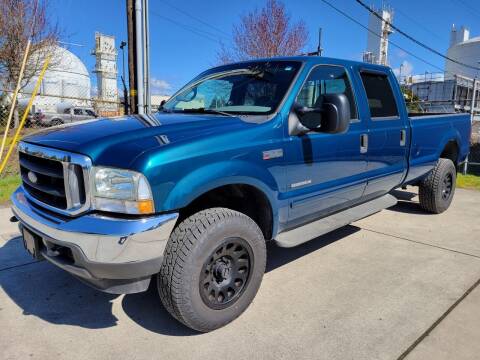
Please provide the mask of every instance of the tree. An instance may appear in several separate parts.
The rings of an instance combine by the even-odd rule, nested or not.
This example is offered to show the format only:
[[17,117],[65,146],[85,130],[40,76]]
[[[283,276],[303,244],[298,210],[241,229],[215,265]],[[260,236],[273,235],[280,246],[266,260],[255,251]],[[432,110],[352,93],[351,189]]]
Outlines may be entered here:
[[32,0],[0,0],[0,82],[3,88],[9,90],[14,88],[18,78],[23,57],[27,42],[30,36],[32,41],[29,55],[27,59],[27,65],[24,72],[24,80],[22,84],[25,86],[32,78],[38,75],[42,66],[47,53],[51,52],[58,41],[59,35],[58,26],[50,21],[47,15],[48,4],[46,0],[42,1]]
[[257,58],[283,56],[290,56],[298,54],[303,50],[308,40],[308,32],[305,24],[302,20],[292,24],[290,15],[287,12],[283,3],[277,0],[267,0],[265,5],[261,10],[256,9],[242,17],[239,24],[233,27],[233,33],[232,46],[229,50],[223,43],[218,54],[218,60],[222,63],[226,63]]

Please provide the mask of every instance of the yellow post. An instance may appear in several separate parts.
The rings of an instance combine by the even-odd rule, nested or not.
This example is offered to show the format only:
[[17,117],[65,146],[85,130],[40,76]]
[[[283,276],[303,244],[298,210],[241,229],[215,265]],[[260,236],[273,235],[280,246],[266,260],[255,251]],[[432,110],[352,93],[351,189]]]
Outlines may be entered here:
[[27,59],[31,44],[31,40],[29,38],[26,48],[22,62],[18,80],[13,96],[10,111],[7,120],[4,136],[1,144],[0,151],[0,161],[2,158],[3,154],[8,133],[10,126],[11,121],[16,103],[16,101],[20,88]]
[[0,175],[1,175],[6,166],[8,160],[12,153],[19,136],[20,132],[24,125],[27,117],[29,113],[40,87],[42,81],[51,59],[51,54],[46,59],[37,81],[31,97],[26,109],[25,110],[18,128],[15,134],[6,156],[1,164],[0,169]]

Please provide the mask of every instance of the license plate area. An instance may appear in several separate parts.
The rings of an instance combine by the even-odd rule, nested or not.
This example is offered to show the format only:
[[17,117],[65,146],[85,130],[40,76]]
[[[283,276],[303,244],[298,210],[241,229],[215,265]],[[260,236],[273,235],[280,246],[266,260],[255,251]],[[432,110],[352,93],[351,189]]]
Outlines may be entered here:
[[33,258],[37,259],[41,259],[42,258],[41,251],[43,244],[41,237],[39,235],[35,234],[24,227],[23,227],[22,231],[23,237],[23,241],[25,249],[31,254]]

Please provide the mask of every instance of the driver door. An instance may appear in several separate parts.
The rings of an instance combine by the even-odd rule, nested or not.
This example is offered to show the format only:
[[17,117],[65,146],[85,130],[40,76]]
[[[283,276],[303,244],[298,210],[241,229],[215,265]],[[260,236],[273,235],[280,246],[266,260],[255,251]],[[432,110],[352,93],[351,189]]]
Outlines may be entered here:
[[297,226],[354,204],[361,200],[367,181],[366,177],[367,161],[366,155],[362,149],[361,139],[365,137],[367,130],[365,122],[359,117],[348,71],[343,66],[329,65],[318,65],[312,69],[296,98],[296,105],[309,108],[321,108],[323,94],[345,94],[350,103],[351,120],[348,132],[337,134],[330,134],[312,131],[303,135],[289,136],[287,172],[288,186],[287,192],[290,202],[288,227]]

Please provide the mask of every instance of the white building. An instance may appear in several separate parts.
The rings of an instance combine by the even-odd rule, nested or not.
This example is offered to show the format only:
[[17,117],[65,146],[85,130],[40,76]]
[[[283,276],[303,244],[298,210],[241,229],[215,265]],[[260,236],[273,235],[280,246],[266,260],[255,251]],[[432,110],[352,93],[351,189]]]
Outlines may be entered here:
[[[81,60],[71,52],[64,48],[58,46],[54,48],[50,67],[46,72],[42,81],[39,93],[34,102],[32,111],[55,112],[62,112],[66,107],[75,106],[91,106],[91,83],[89,73]],[[33,77],[22,91],[25,94],[19,94],[19,102],[20,106],[26,106],[35,87],[38,77]]]
[[[447,54],[448,57],[469,65],[473,67],[480,67],[479,63],[480,61],[480,37],[475,37],[470,39],[470,35],[469,30],[462,26],[458,32],[454,25],[451,30],[450,45]],[[455,75],[460,75],[464,77],[472,79],[476,78],[480,78],[480,72],[477,70],[463,66],[454,62],[446,60],[445,70],[447,78],[451,78]]]

